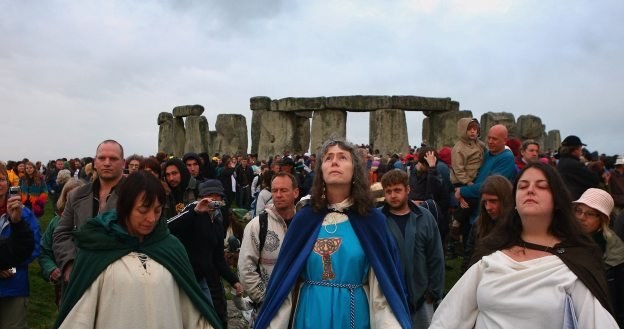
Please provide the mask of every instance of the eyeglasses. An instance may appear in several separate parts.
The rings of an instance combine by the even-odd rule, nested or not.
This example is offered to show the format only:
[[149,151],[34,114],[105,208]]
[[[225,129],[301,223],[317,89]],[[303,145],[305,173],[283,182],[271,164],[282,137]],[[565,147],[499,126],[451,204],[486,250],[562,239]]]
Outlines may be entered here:
[[574,210],[577,217],[583,217],[581,216],[589,217],[598,218],[600,214],[596,211],[591,210],[583,211],[584,210],[579,207],[576,207]]

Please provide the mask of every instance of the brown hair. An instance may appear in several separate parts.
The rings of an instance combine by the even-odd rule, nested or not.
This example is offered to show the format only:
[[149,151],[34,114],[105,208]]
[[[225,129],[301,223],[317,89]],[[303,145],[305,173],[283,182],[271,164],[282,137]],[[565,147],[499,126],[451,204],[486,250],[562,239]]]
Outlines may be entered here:
[[363,216],[369,213],[374,204],[368,181],[368,171],[364,161],[358,153],[358,149],[352,144],[346,141],[330,139],[323,144],[319,153],[319,157],[321,161],[316,161],[315,168],[314,178],[311,190],[311,204],[315,211],[319,212],[327,208],[328,204],[325,194],[325,183],[323,179],[322,165],[324,157],[330,147],[337,146],[342,150],[349,152],[351,156],[353,167],[352,185],[350,195],[353,202],[352,208],[358,215]]
[[381,179],[381,183],[383,188],[399,184],[405,185],[403,186],[408,187],[408,178],[407,173],[399,169],[392,169],[384,174]]
[[67,201],[69,192],[70,192],[76,188],[81,186],[85,184],[82,180],[74,178],[70,178],[64,185],[62,189],[61,193],[57,202],[57,211],[60,215],[63,212]]
[[[501,216],[495,220],[500,220],[508,216],[512,209],[514,201],[512,196],[513,194],[513,187],[510,181],[506,177],[499,175],[492,175],[485,180],[480,189],[480,194],[488,194],[496,196],[499,202],[501,212]],[[480,206],[480,211],[478,219],[477,218],[476,235],[477,239],[481,239],[488,235],[493,229],[496,223],[494,219],[489,215],[485,208],[485,202],[481,199]]]

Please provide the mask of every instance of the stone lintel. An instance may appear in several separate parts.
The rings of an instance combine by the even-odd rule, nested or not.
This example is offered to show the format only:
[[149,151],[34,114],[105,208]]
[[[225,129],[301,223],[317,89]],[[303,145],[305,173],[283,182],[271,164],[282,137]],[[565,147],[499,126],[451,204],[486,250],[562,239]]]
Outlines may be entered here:
[[193,115],[198,116],[200,116],[204,111],[204,107],[201,105],[195,104],[197,105],[190,105],[178,106],[174,108],[172,112],[174,117],[185,117]]
[[250,108],[252,111],[259,110],[270,110],[271,108],[271,100],[269,97],[263,96],[256,96],[250,98]]

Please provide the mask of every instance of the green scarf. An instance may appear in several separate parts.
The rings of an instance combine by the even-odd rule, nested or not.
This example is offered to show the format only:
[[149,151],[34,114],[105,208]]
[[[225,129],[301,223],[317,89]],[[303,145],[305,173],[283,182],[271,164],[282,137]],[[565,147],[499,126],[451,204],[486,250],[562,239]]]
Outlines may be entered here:
[[195,307],[214,328],[221,329],[222,325],[218,316],[206,297],[201,291],[196,279],[184,248],[177,238],[171,235],[164,220],[160,220],[151,233],[140,242],[138,238],[130,235],[118,222],[116,211],[112,210],[87,221],[74,235],[79,249],[65,294],[54,327],[58,328],[68,314],[84,293],[107,266],[131,252],[139,252],[145,254],[163,266],[171,273],[179,287],[185,292]]

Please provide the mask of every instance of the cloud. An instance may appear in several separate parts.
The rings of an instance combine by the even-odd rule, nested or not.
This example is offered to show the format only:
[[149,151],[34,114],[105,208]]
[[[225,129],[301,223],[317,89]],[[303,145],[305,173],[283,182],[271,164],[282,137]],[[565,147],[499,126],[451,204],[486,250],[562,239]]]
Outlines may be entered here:
[[[620,92],[624,53],[624,4],[616,0],[595,2],[478,0],[474,1],[405,0],[396,2],[362,1],[172,1],[130,2],[0,1],[0,98],[3,108],[2,130],[23,136],[18,145],[8,145],[1,158],[46,158],[92,155],[95,145],[105,138],[118,138],[130,153],[154,154],[157,146],[157,114],[182,104],[203,104],[212,130],[218,113],[243,113],[250,123],[249,97],[263,95],[273,98],[364,94],[379,95],[412,95],[453,98],[477,117],[490,110],[539,115],[548,129],[560,129],[563,135],[576,133],[592,147],[612,153],[621,152],[619,144],[607,136],[617,135],[624,95]],[[348,137],[355,142],[368,142],[368,115],[349,114]],[[422,114],[409,112],[410,144],[419,144]]]

